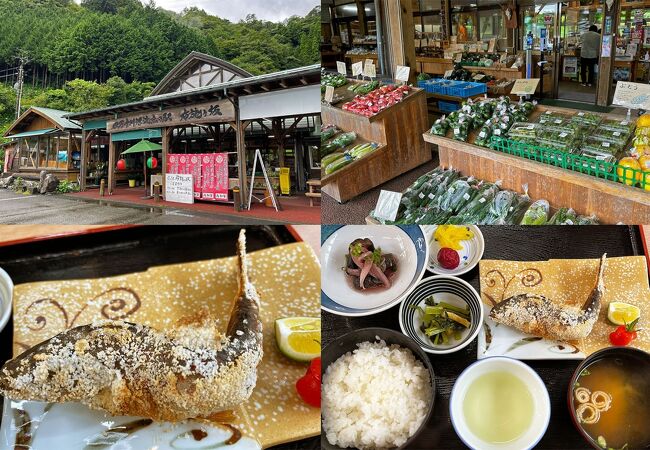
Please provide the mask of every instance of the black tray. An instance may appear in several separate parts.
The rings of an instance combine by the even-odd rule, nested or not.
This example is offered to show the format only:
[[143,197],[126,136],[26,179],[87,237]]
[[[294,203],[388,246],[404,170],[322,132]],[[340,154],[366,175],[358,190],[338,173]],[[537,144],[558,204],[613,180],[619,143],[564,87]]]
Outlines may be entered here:
[[[535,261],[556,258],[598,258],[606,251],[609,257],[643,255],[643,248],[638,228],[623,226],[563,226],[523,227],[489,226],[480,227],[485,239],[484,259],[519,260]],[[475,341],[464,349],[449,355],[429,355],[436,375],[437,394],[434,411],[426,429],[411,448],[416,449],[442,449],[447,450],[467,448],[455,434],[449,416],[449,397],[455,380],[466,367],[476,360],[477,347]],[[536,370],[547,385],[551,401],[551,419],[547,432],[535,449],[590,449],[573,425],[566,404],[566,393],[571,376],[580,361],[557,361],[526,361],[530,366]],[[322,311],[323,347],[337,337],[355,329],[373,326],[400,330],[398,318],[399,305],[376,315],[363,317],[343,317]],[[479,291],[479,266],[460,276]],[[425,276],[433,275],[427,272]]]
[[[92,234],[0,247],[0,267],[7,271],[15,284],[39,281],[105,277],[141,271],[153,266],[202,260],[234,255],[239,226],[150,226],[131,228]],[[284,226],[251,226],[247,228],[247,249],[253,251],[296,241]],[[0,334],[0,364],[11,358],[13,329],[13,324],[12,319]],[[275,450],[289,450],[316,449],[320,447],[320,438],[316,437],[274,447]]]

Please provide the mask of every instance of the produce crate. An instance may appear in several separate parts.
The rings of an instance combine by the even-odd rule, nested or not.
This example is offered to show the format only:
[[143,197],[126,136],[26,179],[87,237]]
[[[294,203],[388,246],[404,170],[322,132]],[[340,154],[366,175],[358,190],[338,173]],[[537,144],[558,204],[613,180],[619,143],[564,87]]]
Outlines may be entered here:
[[482,94],[487,92],[487,83],[465,82],[459,82],[460,84],[452,86],[447,87],[446,95],[461,97],[463,98],[472,96]]
[[455,102],[451,102],[440,100],[438,102],[438,109],[442,112],[449,113],[460,109],[460,104]]
[[650,174],[646,172],[645,177],[642,171],[617,164],[582,155],[569,153],[501,137],[493,136],[491,142],[491,148],[497,151],[524,158],[560,167],[569,170],[616,182],[625,183],[629,185],[637,185],[643,189],[650,190]]

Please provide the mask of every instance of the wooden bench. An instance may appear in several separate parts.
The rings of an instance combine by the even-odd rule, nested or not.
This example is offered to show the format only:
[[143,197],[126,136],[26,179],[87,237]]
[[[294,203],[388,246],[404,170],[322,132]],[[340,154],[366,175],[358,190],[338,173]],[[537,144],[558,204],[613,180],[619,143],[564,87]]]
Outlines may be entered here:
[[321,187],[321,180],[313,179],[307,181],[307,185],[309,186],[309,192],[304,193],[309,199],[310,203],[310,207],[313,207],[313,198],[321,198],[320,185]]

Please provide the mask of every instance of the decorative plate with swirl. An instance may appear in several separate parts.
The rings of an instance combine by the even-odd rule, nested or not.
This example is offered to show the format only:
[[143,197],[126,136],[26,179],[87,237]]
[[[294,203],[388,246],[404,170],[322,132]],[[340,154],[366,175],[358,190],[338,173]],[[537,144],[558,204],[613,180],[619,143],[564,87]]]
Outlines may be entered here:
[[[122,319],[160,329],[169,329],[181,318],[207,310],[215,316],[223,318],[221,326],[225,330],[238,286],[236,260],[232,257],[187,263],[153,267],[143,272],[105,278],[40,282],[17,285],[14,291],[14,355],[69,328],[102,319]],[[234,427],[242,433],[241,449],[264,448],[320,434],[320,409],[307,406],[295,391],[295,381],[303,376],[307,366],[290,360],[280,353],[275,342],[274,322],[277,318],[301,316],[319,317],[320,268],[318,260],[311,247],[303,242],[269,248],[251,253],[250,276],[260,295],[261,301],[260,315],[264,331],[264,357],[258,368],[257,384],[250,399],[235,409]],[[37,445],[30,446],[30,450],[71,449],[164,449],[217,448],[235,432],[219,425],[198,423],[171,424],[167,423],[144,424],[134,417],[113,418],[74,404],[56,404],[43,416],[44,404],[27,402],[20,403],[5,401],[2,428],[3,437],[16,437],[29,432]],[[126,422],[138,429],[127,435],[121,430],[109,430]],[[102,434],[108,433],[107,443],[122,435],[120,442],[87,446],[89,442],[102,442]],[[197,440],[186,432],[199,428],[198,436],[208,433],[203,439]],[[14,441],[4,441],[0,448],[13,448]],[[22,409],[29,413],[31,421],[22,414]],[[229,450],[241,448],[228,446]]]
[[650,330],[647,326],[647,313],[650,309],[650,292],[646,262],[643,256],[607,258],[604,273],[605,292],[602,297],[600,314],[589,335],[584,339],[568,342],[553,341],[525,334],[505,325],[495,323],[488,316],[493,306],[515,295],[524,293],[542,295],[556,304],[581,306],[589,296],[596,282],[599,259],[557,259],[546,261],[517,261],[481,260],[480,267],[481,298],[485,317],[483,326],[478,336],[477,357],[504,356],[525,360],[542,359],[583,359],[596,351],[610,346],[609,335],[617,327],[607,320],[608,305],[612,301],[622,301],[639,307],[642,312],[638,336],[630,345],[646,352],[650,351]]

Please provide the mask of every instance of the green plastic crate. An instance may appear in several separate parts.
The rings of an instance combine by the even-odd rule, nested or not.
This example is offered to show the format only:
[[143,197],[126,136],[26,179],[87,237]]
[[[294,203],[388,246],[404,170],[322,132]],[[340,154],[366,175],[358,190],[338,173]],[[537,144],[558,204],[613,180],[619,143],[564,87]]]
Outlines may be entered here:
[[497,136],[492,136],[490,148],[500,152],[560,167],[565,169],[590,175],[599,178],[622,183],[626,180],[629,185],[631,180],[641,180],[635,186],[643,189],[650,190],[650,172],[644,175],[642,171],[622,166],[618,164],[590,157],[545,147]]

